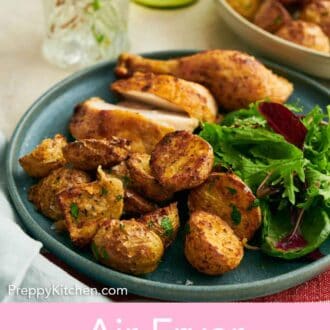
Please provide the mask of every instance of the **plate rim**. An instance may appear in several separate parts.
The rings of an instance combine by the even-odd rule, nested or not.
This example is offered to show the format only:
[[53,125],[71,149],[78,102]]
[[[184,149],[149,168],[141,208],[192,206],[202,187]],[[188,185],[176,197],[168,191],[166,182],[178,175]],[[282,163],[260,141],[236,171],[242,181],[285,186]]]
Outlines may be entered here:
[[[223,301],[244,300],[264,296],[287,289],[300,284],[326,270],[330,265],[330,255],[292,271],[266,279],[236,284],[198,285],[190,285],[165,283],[118,272],[88,259],[66,246],[44,230],[27,210],[17,189],[13,172],[15,164],[15,155],[19,138],[24,130],[24,125],[42,102],[55,92],[75,81],[81,77],[103,67],[115,65],[116,60],[102,62],[74,73],[52,86],[45,92],[31,105],[18,122],[7,147],[5,170],[8,190],[13,204],[25,229],[30,233],[32,237],[42,242],[43,246],[60,259],[73,268],[94,280],[113,287],[127,287],[129,293],[134,293],[143,296],[154,298],[179,301]],[[328,89],[309,77],[299,72],[268,60],[258,57],[266,66],[284,71],[313,86],[321,92],[330,96]],[[156,58],[160,56],[175,57],[188,55],[201,51],[193,49],[171,50],[142,53],[141,56]],[[90,265],[100,272],[87,272]],[[242,290],[241,294],[233,293]],[[299,280],[294,278],[299,275]]]

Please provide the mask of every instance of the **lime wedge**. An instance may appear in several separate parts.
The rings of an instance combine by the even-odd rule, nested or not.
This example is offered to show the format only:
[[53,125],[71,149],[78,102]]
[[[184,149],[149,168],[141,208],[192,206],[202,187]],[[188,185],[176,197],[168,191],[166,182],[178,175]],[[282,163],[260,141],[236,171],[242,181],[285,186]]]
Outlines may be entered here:
[[139,3],[139,4],[151,7],[160,8],[172,8],[184,6],[191,4],[197,0],[134,0],[134,2]]

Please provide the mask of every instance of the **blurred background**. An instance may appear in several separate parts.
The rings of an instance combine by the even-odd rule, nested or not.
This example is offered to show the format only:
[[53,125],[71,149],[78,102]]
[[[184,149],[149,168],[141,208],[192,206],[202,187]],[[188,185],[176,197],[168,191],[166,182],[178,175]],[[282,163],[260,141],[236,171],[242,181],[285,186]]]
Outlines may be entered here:
[[[18,120],[31,104],[37,98],[52,85],[70,74],[72,70],[62,69],[48,63],[42,55],[42,45],[45,37],[46,29],[45,10],[43,2],[48,0],[30,1],[14,0],[8,1],[0,0],[1,7],[0,14],[0,104],[0,110],[5,119],[0,121],[0,128],[9,138]],[[178,49],[234,48],[250,51],[225,25],[218,16],[214,0],[200,0],[189,6],[173,9],[155,9],[139,5],[133,2],[129,2],[128,27],[129,51],[136,53],[161,50]],[[127,0],[117,0],[125,2]]]

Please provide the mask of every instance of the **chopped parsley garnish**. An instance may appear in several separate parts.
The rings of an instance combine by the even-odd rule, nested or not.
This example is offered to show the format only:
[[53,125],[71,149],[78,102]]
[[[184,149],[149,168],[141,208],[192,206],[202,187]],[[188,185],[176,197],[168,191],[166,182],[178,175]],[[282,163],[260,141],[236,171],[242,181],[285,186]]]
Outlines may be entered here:
[[100,253],[101,251],[101,257],[106,260],[110,259],[109,258],[109,256],[107,251],[104,246],[103,248],[102,246]]
[[76,219],[78,218],[79,214],[79,208],[77,204],[76,203],[72,203],[70,207],[70,211],[72,216]]
[[118,195],[115,197],[117,202],[123,200],[124,196],[123,198],[123,195]]
[[148,228],[150,229],[154,227],[154,223],[151,221],[150,220],[147,224]]
[[255,199],[249,206],[247,209],[249,211],[253,210],[252,209],[260,206],[260,201],[259,199]]
[[236,195],[237,194],[237,190],[231,187],[227,187],[228,191],[233,195]]
[[131,182],[131,180],[129,176],[123,176],[122,179],[124,187],[127,187]]
[[166,216],[161,219],[161,226],[164,231],[164,235],[168,237],[172,236],[172,235],[174,231],[172,224],[169,217],[167,216]]
[[237,206],[232,204],[231,206],[232,206],[231,218],[233,222],[235,225],[239,225],[241,221],[241,214],[237,207]]
[[96,258],[98,259],[99,255],[97,246],[96,245],[93,241],[91,244],[91,247],[93,254],[95,257]]
[[274,20],[274,24],[278,25],[282,23],[282,17],[281,16],[277,16]]
[[120,230],[124,230],[125,228],[125,224],[123,223],[121,223],[119,224]]
[[102,187],[101,190],[101,196],[104,196],[108,194],[108,190],[106,188]]

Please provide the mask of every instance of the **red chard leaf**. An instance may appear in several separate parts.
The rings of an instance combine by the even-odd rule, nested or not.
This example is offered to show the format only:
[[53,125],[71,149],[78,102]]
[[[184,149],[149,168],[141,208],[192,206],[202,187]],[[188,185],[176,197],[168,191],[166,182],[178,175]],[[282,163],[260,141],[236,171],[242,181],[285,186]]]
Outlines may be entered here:
[[299,249],[304,248],[308,244],[301,234],[297,233],[293,234],[290,234],[282,239],[276,244],[276,248],[286,251]]
[[269,126],[277,133],[282,135],[288,142],[293,144],[302,149],[304,142],[307,132],[306,128],[301,121],[300,118],[293,113],[286,107],[282,104],[270,102],[263,102],[259,104],[259,112],[264,116],[267,121]]

